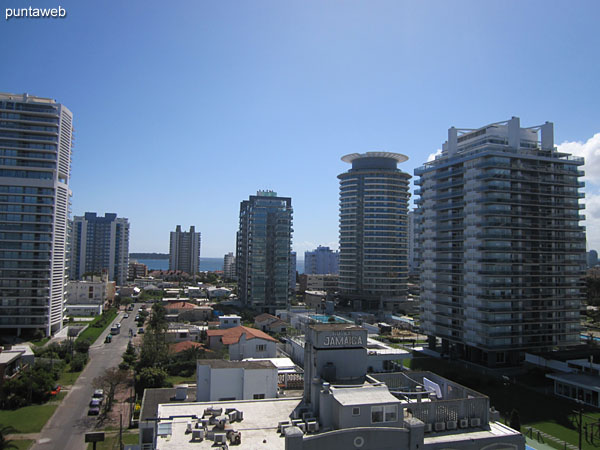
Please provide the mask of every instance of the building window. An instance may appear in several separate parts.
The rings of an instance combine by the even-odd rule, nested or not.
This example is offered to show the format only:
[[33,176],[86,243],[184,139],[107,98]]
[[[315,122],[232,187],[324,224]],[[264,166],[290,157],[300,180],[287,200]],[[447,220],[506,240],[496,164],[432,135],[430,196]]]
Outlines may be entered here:
[[258,352],[262,352],[266,351],[266,345],[264,344],[258,344],[260,345],[256,345],[256,351]]
[[265,399],[265,394],[254,394],[253,397],[253,399]]
[[372,417],[371,419],[372,423],[397,422],[397,405],[386,405],[384,406],[372,406],[371,409]]
[[353,407],[352,411],[352,415],[355,416],[359,416],[360,414],[360,407]]

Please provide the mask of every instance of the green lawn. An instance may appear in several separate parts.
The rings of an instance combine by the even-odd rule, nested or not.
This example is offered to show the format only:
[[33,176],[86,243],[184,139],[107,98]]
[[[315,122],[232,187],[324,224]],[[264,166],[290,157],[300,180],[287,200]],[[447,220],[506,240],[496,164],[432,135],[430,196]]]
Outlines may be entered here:
[[10,440],[11,444],[15,445],[17,450],[28,450],[32,446],[35,441],[33,440],[26,439],[24,440]]
[[[118,448],[119,437],[118,433],[115,435],[105,435],[105,441],[97,443],[96,450],[110,450]],[[129,433],[124,431],[122,439],[124,445],[131,444],[139,444],[139,433]],[[92,450],[93,448],[93,444],[89,442],[87,449]]]
[[70,372],[70,366],[68,363],[65,367],[58,380],[57,383],[58,384],[62,386],[70,386],[74,384],[81,373],[81,371],[79,372]]
[[36,433],[40,431],[52,415],[58,406],[58,404],[40,405],[29,406],[13,410],[0,410],[0,424],[7,426],[12,426],[16,431],[16,433]]
[[[119,312],[114,308],[112,308],[105,312],[100,316],[93,320],[95,321],[90,322],[88,327],[77,337],[77,340],[82,340],[87,339],[93,344],[103,332],[112,322]],[[100,327],[93,326],[98,323],[102,323],[104,325]]]
[[176,376],[168,376],[165,380],[175,386],[179,384],[195,384],[196,382],[195,375],[193,375],[188,377]]
[[45,337],[39,340],[29,341],[36,346],[40,347],[46,344],[50,339],[50,337]]

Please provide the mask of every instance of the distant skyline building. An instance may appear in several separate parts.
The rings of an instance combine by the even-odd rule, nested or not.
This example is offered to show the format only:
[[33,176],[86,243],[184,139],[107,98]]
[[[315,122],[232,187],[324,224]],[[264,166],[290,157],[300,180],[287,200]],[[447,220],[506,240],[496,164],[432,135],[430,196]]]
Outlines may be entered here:
[[394,311],[406,299],[407,291],[408,266],[407,221],[410,175],[398,169],[397,164],[406,161],[409,157],[397,153],[383,152],[369,152],[362,154],[354,153],[342,157],[342,161],[352,164],[352,169],[339,175],[340,185],[340,241],[339,288],[342,298],[353,301],[356,308]]
[[170,233],[169,268],[172,271],[181,271],[193,276],[199,272],[201,245],[201,233],[195,231],[195,226],[190,226],[190,232],[185,232],[181,231],[181,226],[177,225],[175,231]]
[[131,261],[130,259],[128,266],[128,280],[134,280],[137,278],[148,277],[148,266],[135,260]]
[[86,274],[96,273],[100,275],[104,272],[108,274],[109,280],[114,281],[119,285],[125,284],[128,275],[129,253],[129,236],[130,226],[127,218],[118,218],[116,213],[107,213],[102,217],[93,212],[87,212],[82,216],[77,216],[73,218],[72,228],[70,258],[70,270],[69,274],[71,280],[79,280]]
[[224,255],[224,262],[223,267],[224,277],[230,279],[235,279],[236,275],[236,266],[234,252],[230,252]]
[[519,364],[525,352],[543,352],[580,343],[580,311],[582,296],[582,277],[585,266],[585,232],[579,222],[585,218],[580,214],[582,193],[583,159],[559,152],[554,146],[553,124],[548,122],[540,126],[521,128],[519,117],[507,121],[490,124],[477,129],[450,128],[440,156],[414,171],[419,176],[416,224],[421,254],[421,332],[428,335],[430,347],[435,347],[436,337],[442,341],[442,352],[477,363],[493,367]]
[[339,274],[339,251],[334,251],[325,246],[319,246],[314,251],[305,251],[304,264],[304,274]]
[[587,267],[590,268],[595,267],[598,263],[598,254],[596,250],[590,250],[587,254]]
[[258,191],[256,196],[252,196],[240,203],[239,228],[237,235],[236,260],[238,283],[238,295],[243,304],[261,312],[274,313],[276,309],[284,308],[289,304],[290,284],[290,274],[292,269],[291,252],[293,211],[290,197],[278,197],[275,191]]
[[0,314],[0,328],[8,333],[20,335],[24,331],[42,330],[46,335],[54,334],[62,328],[65,309],[66,260],[69,207],[69,183],[73,134],[73,116],[69,109],[54,100],[35,96],[0,93],[0,212]]
[[296,289],[297,262],[297,253],[293,250],[290,255],[290,270],[289,275],[290,279],[289,284],[290,282],[290,291],[291,295],[295,295]]

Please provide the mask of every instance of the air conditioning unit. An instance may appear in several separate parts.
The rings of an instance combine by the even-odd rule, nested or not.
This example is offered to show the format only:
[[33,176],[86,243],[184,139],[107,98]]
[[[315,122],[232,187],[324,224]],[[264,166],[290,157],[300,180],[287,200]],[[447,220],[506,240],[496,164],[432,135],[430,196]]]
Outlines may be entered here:
[[448,421],[447,424],[447,429],[450,430],[455,430],[457,427],[457,421]]
[[436,432],[439,431],[444,431],[445,429],[445,425],[447,425],[443,422],[436,422],[434,425],[434,429]]
[[307,430],[309,432],[317,432],[319,429],[319,425],[317,421],[315,419],[314,421],[310,421],[306,422]]
[[297,427],[304,433],[306,433],[307,429],[306,423],[302,422],[298,424],[297,423]]
[[481,424],[480,418],[472,418],[471,417],[470,422],[471,427],[479,427]]
[[278,424],[277,428],[277,432],[281,432],[283,426],[288,425],[289,427],[290,423],[289,421],[280,421]]
[[461,419],[459,423],[460,428],[468,428],[469,424],[469,420],[467,419]]
[[203,429],[193,429],[192,432],[192,440],[195,441],[201,441],[204,439],[205,435],[205,430]]
[[226,434],[224,433],[215,433],[214,436],[214,442],[218,444],[226,444]]
[[432,430],[432,424],[428,423],[426,423],[424,427],[424,432],[426,433],[430,433]]
[[226,434],[230,442],[235,445],[240,445],[241,443],[241,432],[237,431],[233,431]]

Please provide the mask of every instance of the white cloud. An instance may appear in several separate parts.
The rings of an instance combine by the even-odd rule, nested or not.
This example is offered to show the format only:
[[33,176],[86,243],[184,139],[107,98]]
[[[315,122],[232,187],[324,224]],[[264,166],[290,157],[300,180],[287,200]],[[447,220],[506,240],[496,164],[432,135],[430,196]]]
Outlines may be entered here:
[[600,133],[597,133],[585,142],[586,143],[577,141],[571,142],[566,141],[559,145],[557,147],[559,151],[569,153],[577,156],[581,156],[585,158],[585,162],[584,169],[586,173],[584,179],[585,181],[600,185]]
[[586,205],[586,209],[581,212],[586,214],[586,220],[581,224],[587,227],[586,228],[587,249],[589,250],[593,249],[600,250],[600,194],[590,193],[588,190],[584,202]]
[[435,160],[436,157],[442,154],[442,149],[437,149],[437,151],[435,153],[429,154],[427,161],[428,162]]

